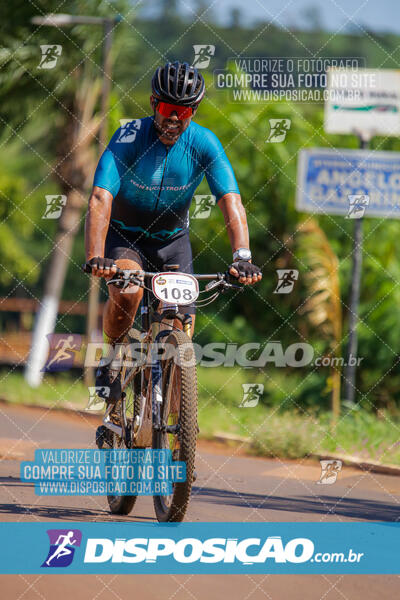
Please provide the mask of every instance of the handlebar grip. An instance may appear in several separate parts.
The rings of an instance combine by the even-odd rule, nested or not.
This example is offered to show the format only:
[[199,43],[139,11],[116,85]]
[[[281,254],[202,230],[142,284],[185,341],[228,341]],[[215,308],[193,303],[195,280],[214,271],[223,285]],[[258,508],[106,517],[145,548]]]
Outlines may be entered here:
[[[90,264],[88,263],[86,263],[82,265],[82,270],[86,273],[91,274],[92,272],[92,268]],[[117,271],[115,275],[120,276],[122,276],[124,272],[122,269],[118,268],[117,267]]]
[[235,285],[241,285],[239,281],[239,278],[234,276],[229,273],[229,269],[225,274],[225,280],[228,284]]

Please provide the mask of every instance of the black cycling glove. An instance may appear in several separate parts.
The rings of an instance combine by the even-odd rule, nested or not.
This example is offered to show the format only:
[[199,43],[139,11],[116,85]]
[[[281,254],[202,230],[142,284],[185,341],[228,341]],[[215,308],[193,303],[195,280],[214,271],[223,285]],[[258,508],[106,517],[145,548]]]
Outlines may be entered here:
[[241,260],[236,262],[232,263],[229,268],[234,268],[239,273],[239,277],[253,278],[253,276],[261,274],[260,268],[250,262]]
[[101,257],[95,257],[91,259],[86,263],[93,269],[111,269],[112,267],[116,267],[115,261],[112,259]]

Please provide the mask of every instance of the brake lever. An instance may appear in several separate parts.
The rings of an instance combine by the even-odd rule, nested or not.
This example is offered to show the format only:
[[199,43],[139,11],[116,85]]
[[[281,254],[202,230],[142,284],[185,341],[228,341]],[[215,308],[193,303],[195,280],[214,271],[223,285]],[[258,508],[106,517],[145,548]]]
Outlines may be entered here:
[[229,271],[226,271],[224,275],[225,276],[224,281],[224,285],[225,289],[233,288],[242,291],[244,290],[244,286],[239,284],[238,283],[238,279],[229,273]]
[[216,288],[221,287],[221,293],[231,288],[238,289],[243,292],[244,287],[243,285],[239,285],[236,283],[232,283],[232,281],[237,281],[236,277],[235,279],[228,271],[223,274],[219,274],[219,279],[209,282],[205,287],[205,291],[210,291]]
[[116,278],[107,280],[105,285],[109,285],[113,284],[122,289],[123,290],[125,290],[128,286],[132,285],[136,285],[139,287],[144,287],[144,281],[141,279],[133,275],[131,275],[127,278],[125,278],[120,276]]
[[244,289],[244,286],[242,285],[238,285],[226,282],[224,282],[223,291],[232,288],[237,289],[241,291],[241,293]]
[[224,280],[220,279],[218,280],[214,280],[205,285],[205,290],[208,291],[209,291],[216,288],[216,287],[223,286],[224,284]]
[[115,285],[122,288],[124,285],[126,288],[126,280],[120,277],[115,278],[106,280],[106,286],[114,284]]

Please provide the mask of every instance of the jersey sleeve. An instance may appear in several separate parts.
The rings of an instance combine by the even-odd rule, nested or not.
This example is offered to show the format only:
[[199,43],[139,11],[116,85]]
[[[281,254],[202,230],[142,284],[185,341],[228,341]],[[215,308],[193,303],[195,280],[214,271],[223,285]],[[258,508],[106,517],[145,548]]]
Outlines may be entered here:
[[114,197],[118,194],[120,187],[121,175],[127,167],[126,164],[126,148],[127,144],[117,142],[120,137],[121,129],[120,127],[114,134],[107,147],[103,153],[100,159],[95,172],[93,185],[108,190]]
[[239,189],[232,167],[220,141],[211,131],[206,130],[205,142],[203,148],[203,165],[206,178],[212,193],[216,198],[217,203],[223,195],[229,193],[235,193],[240,194]]

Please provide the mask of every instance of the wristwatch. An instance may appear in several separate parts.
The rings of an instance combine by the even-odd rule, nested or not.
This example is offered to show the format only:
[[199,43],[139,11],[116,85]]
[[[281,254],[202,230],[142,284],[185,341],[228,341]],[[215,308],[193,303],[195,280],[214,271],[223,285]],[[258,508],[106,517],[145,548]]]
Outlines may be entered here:
[[250,261],[252,257],[251,252],[249,249],[245,248],[239,248],[234,252],[233,256],[233,260],[234,262],[241,261]]

